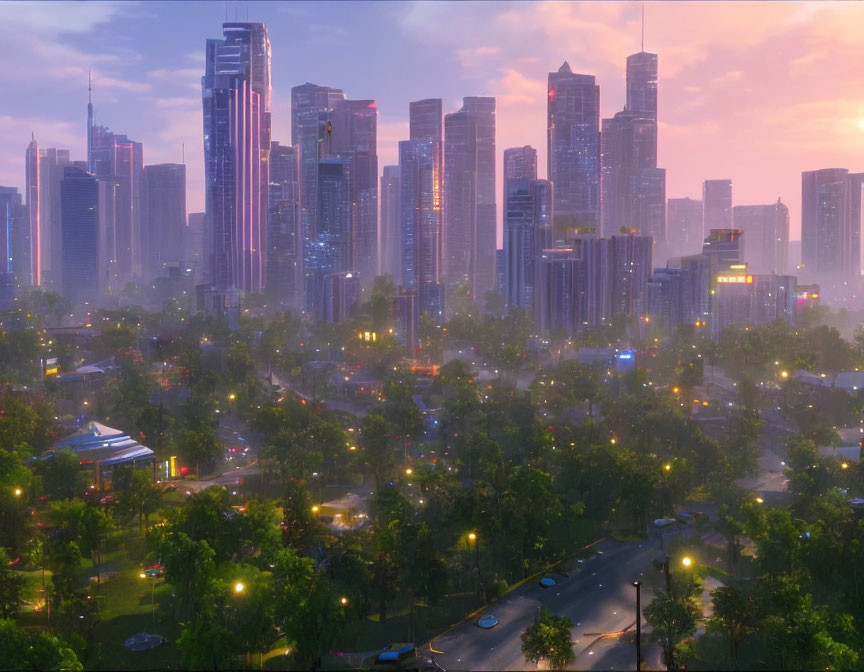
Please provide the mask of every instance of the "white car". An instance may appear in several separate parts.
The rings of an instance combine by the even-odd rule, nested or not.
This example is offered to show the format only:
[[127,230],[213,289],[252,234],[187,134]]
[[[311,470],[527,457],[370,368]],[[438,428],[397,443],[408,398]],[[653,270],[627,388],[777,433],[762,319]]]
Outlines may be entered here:
[[673,525],[677,522],[674,518],[660,518],[654,520],[654,527],[660,528],[668,526]]

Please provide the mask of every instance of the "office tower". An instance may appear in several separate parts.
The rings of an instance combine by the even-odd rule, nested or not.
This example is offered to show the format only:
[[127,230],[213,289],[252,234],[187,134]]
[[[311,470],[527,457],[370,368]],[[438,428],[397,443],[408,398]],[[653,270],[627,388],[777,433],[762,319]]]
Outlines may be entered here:
[[609,265],[610,319],[618,314],[641,318],[647,314],[647,304],[646,300],[647,284],[652,274],[653,262],[653,240],[651,236],[629,234],[612,236],[609,240]]
[[318,183],[316,189],[318,197],[317,212],[317,235],[316,272],[328,274],[339,273],[353,273],[351,223],[351,201],[349,173],[350,164],[343,158],[324,158],[319,162],[317,170]]
[[602,326],[610,321],[612,317],[610,263],[611,265],[611,240],[602,238],[583,238],[575,241],[574,249],[579,262],[576,268],[577,276],[575,280],[576,292],[576,312],[575,316],[577,328]]
[[782,276],[785,272],[789,251],[789,209],[778,199],[776,203],[767,205],[733,206],[733,218],[735,229],[742,230],[740,260],[746,262],[753,273],[762,274],[775,273]]
[[716,180],[705,180],[703,184],[703,230],[705,236],[713,229],[730,229],[732,225],[732,181],[727,179],[718,179]]
[[545,332],[553,329],[571,332],[579,326],[577,288],[579,261],[575,255],[574,250],[569,248],[544,249],[539,257],[540,274],[540,289],[535,306],[535,317],[538,327]]
[[599,88],[593,76],[573,73],[566,60],[559,70],[548,75],[547,130],[547,144],[548,178],[554,185],[555,239],[567,239],[579,234],[599,235],[600,181],[600,146]]
[[[523,308],[530,314],[535,314],[535,297],[540,288],[539,267],[541,253],[546,245],[552,210],[552,190],[548,181],[532,179],[530,175],[536,175],[536,162],[533,171],[528,161],[527,170],[521,172],[527,177],[505,177],[504,245],[504,298],[508,308]],[[513,162],[514,153],[508,156],[509,149],[505,154],[505,175],[519,175],[518,165]]]
[[744,233],[738,229],[726,228],[728,229],[710,229],[703,243],[702,254],[708,257],[713,265],[711,269],[715,271],[732,264],[738,263],[741,259],[741,240]]
[[[9,275],[16,286],[20,282],[15,279],[19,272],[18,267],[19,263],[23,265],[26,271],[29,258],[29,217],[28,210],[17,188],[13,187],[0,187],[0,274]],[[27,222],[26,228],[24,224],[25,218]]]
[[530,180],[537,179],[537,150],[527,144],[526,146],[506,149],[504,151],[504,173],[503,177],[505,182],[505,200],[506,198],[506,184],[508,180],[515,179],[526,179]]
[[747,264],[741,263],[719,270],[714,276],[710,300],[711,312],[709,323],[711,338],[717,341],[722,331],[730,327],[745,327],[756,326],[751,319],[751,299],[754,276],[748,271]]
[[299,147],[300,153],[300,177],[301,233],[305,245],[304,254],[304,275],[310,277],[315,268],[314,254],[316,250],[317,222],[317,210],[318,162],[327,155],[325,143],[332,140],[327,133],[327,123],[335,103],[345,99],[344,93],[339,89],[307,83],[291,89],[291,99],[292,145]]
[[188,261],[183,256],[183,237],[187,219],[186,212],[186,164],[153,164],[144,167],[143,230],[143,252],[142,277],[147,283],[163,274],[164,265],[168,262]]
[[299,148],[295,146],[285,146],[273,141],[271,146],[270,163],[268,214],[268,252],[266,286],[269,297],[282,306],[297,307],[302,306],[303,276],[302,254],[303,248],[301,235],[300,176]]
[[438,177],[437,164],[437,143],[428,139],[416,139],[399,142],[400,228],[400,248],[401,254],[400,283],[405,289],[416,292],[420,311],[439,318],[443,310],[440,280],[440,247],[442,216],[436,182]]
[[807,274],[834,276],[837,280],[846,281],[859,277],[861,269],[860,246],[862,206],[861,195],[864,173],[850,174],[847,169],[824,169],[802,172],[802,263]]
[[105,286],[104,290],[110,294],[117,294],[130,282],[142,278],[142,266],[144,258],[144,244],[142,228],[142,206],[143,146],[124,135],[114,133],[106,126],[96,125],[93,111],[92,98],[88,98],[87,121],[87,143],[88,171],[104,185],[99,189],[106,193],[102,196],[105,206],[100,208],[100,228],[106,244],[102,248]]
[[35,136],[31,136],[31,140],[26,151],[25,160],[25,194],[28,216],[29,230],[28,234],[30,245],[27,277],[19,279],[23,284],[37,286],[42,285],[42,231],[40,215],[40,200],[39,196],[40,188],[40,158],[38,145]]
[[380,254],[379,259],[380,273],[385,274],[389,273],[397,284],[401,284],[401,239],[400,216],[400,166],[384,166],[381,180],[380,231]]
[[61,198],[61,212],[62,290],[64,295],[74,303],[93,301],[100,295],[100,284],[99,215],[98,211],[99,195],[99,182],[94,176],[79,168],[67,166],[64,170],[64,177],[60,184]]
[[612,118],[603,120],[601,139],[601,215],[603,235],[610,236],[620,232],[634,232],[652,236],[659,246],[664,246],[666,239],[666,222],[665,169],[657,168],[657,88],[658,56],[644,51],[627,57],[626,107]]
[[444,276],[447,284],[453,286],[466,283],[475,301],[481,301],[486,293],[495,288],[496,213],[495,190],[495,99],[490,97],[465,97],[460,111],[445,116],[445,144],[444,157],[445,167],[444,190],[445,202]]
[[704,238],[703,219],[703,204],[701,200],[686,198],[669,198],[667,204],[667,251],[670,256],[680,256],[696,254],[700,252]]
[[377,274],[378,262],[378,170],[377,147],[377,105],[374,100],[343,100],[334,102],[327,134],[333,133],[329,143],[325,141],[325,148],[328,156],[340,157],[346,161],[351,203],[352,262],[354,271],[363,287],[369,285]]
[[413,356],[417,348],[418,342],[420,314],[420,307],[416,292],[401,290],[398,295],[394,297],[393,308],[395,327],[395,335],[399,342],[407,349],[409,356]]
[[205,253],[206,232],[205,219],[205,213],[190,213],[183,234],[183,259],[187,264],[192,264],[195,284],[205,283],[209,275],[206,261],[208,257]]
[[206,73],[202,80],[205,151],[205,206],[213,237],[212,281],[217,289],[256,292],[264,290],[266,267],[266,244],[269,180],[269,159],[271,139],[270,102],[270,43],[264,23],[224,23],[222,40],[206,40]]
[[684,310],[683,305],[683,275],[681,269],[673,268],[656,268],[647,285],[647,314],[650,318],[651,323],[665,329],[671,335],[683,321]]
[[684,323],[695,325],[698,329],[706,325],[711,313],[710,298],[710,292],[712,284],[711,263],[709,257],[703,254],[681,257],[683,319]]
[[506,296],[505,277],[505,271],[506,267],[505,256],[505,250],[501,248],[495,250],[495,293],[502,298]]
[[753,276],[751,295],[750,318],[753,325],[765,324],[778,320],[793,324],[797,321],[798,288],[797,277],[783,274],[758,274]]
[[55,148],[40,149],[40,169],[39,188],[42,259],[43,276],[49,288],[59,287],[61,283],[62,253],[60,241],[62,237],[60,197],[60,184],[63,178],[65,167],[75,166],[87,171],[87,161],[71,162],[69,151]]

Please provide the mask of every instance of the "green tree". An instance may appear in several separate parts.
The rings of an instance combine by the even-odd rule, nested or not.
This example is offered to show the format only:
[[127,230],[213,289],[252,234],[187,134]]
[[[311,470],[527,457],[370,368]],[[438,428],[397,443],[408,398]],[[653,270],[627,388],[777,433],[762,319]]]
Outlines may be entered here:
[[574,626],[573,621],[566,617],[553,615],[546,607],[540,607],[533,624],[521,635],[522,641],[521,648],[526,662],[538,662],[542,659],[547,660],[551,669],[562,670],[575,659],[571,630]]
[[361,433],[359,443],[362,459],[366,469],[374,478],[376,490],[382,490],[387,478],[395,469],[396,461],[394,451],[390,439],[390,431],[384,417],[378,413],[370,413],[364,417],[361,423]]
[[721,586],[712,592],[713,606],[713,614],[706,624],[708,631],[722,634],[729,646],[730,655],[733,660],[738,660],[741,644],[745,637],[756,629],[758,622],[758,617],[755,601],[748,595],[734,586]]
[[24,577],[9,567],[9,557],[5,549],[0,546],[0,619],[5,619],[10,618],[16,614],[23,599],[22,594],[24,586]]
[[42,473],[42,481],[46,492],[55,499],[68,499],[74,497],[77,493],[79,481],[78,475],[81,470],[78,456],[70,450],[63,450],[56,451],[51,458],[46,460],[39,465]]
[[75,672],[84,669],[74,651],[60,639],[46,632],[36,632],[22,628],[11,618],[0,619],[0,657],[3,669],[34,670],[65,670]]
[[681,641],[695,632],[697,623],[701,613],[689,597],[683,597],[661,591],[643,611],[647,623],[653,627],[655,636],[663,643],[667,669],[676,669],[676,648]]

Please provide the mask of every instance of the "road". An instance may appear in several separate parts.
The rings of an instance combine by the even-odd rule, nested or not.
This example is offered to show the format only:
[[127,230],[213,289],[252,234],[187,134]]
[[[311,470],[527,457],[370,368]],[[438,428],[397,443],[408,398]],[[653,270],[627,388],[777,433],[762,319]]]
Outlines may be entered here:
[[[602,638],[600,634],[617,632],[632,628],[635,623],[635,590],[631,583],[637,579],[643,582],[642,599],[643,608],[653,597],[650,583],[661,579],[652,567],[652,560],[664,558],[657,536],[652,535],[651,540],[640,543],[603,542],[592,549],[604,552],[584,562],[579,572],[569,577],[555,576],[559,584],[546,590],[533,583],[518,589],[484,612],[500,618],[500,624],[490,630],[481,630],[471,620],[430,642],[436,662],[447,670],[517,670],[534,669],[534,664],[527,664],[521,651],[521,635],[531,623],[538,607],[544,605],[556,614],[569,616],[576,625],[573,631],[575,660],[569,669],[634,669],[635,645],[631,643],[620,643],[616,637]],[[643,628],[643,660],[653,667],[659,666],[659,648],[645,644]]]

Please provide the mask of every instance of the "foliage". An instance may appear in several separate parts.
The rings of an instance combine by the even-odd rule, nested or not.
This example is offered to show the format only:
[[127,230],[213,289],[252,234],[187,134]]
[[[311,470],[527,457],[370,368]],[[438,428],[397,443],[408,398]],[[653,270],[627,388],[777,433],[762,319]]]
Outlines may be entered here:
[[573,621],[566,617],[553,615],[546,607],[540,607],[534,622],[522,635],[522,651],[527,662],[538,662],[542,659],[547,660],[550,668],[555,670],[564,669],[575,659],[571,630],[574,626]]

